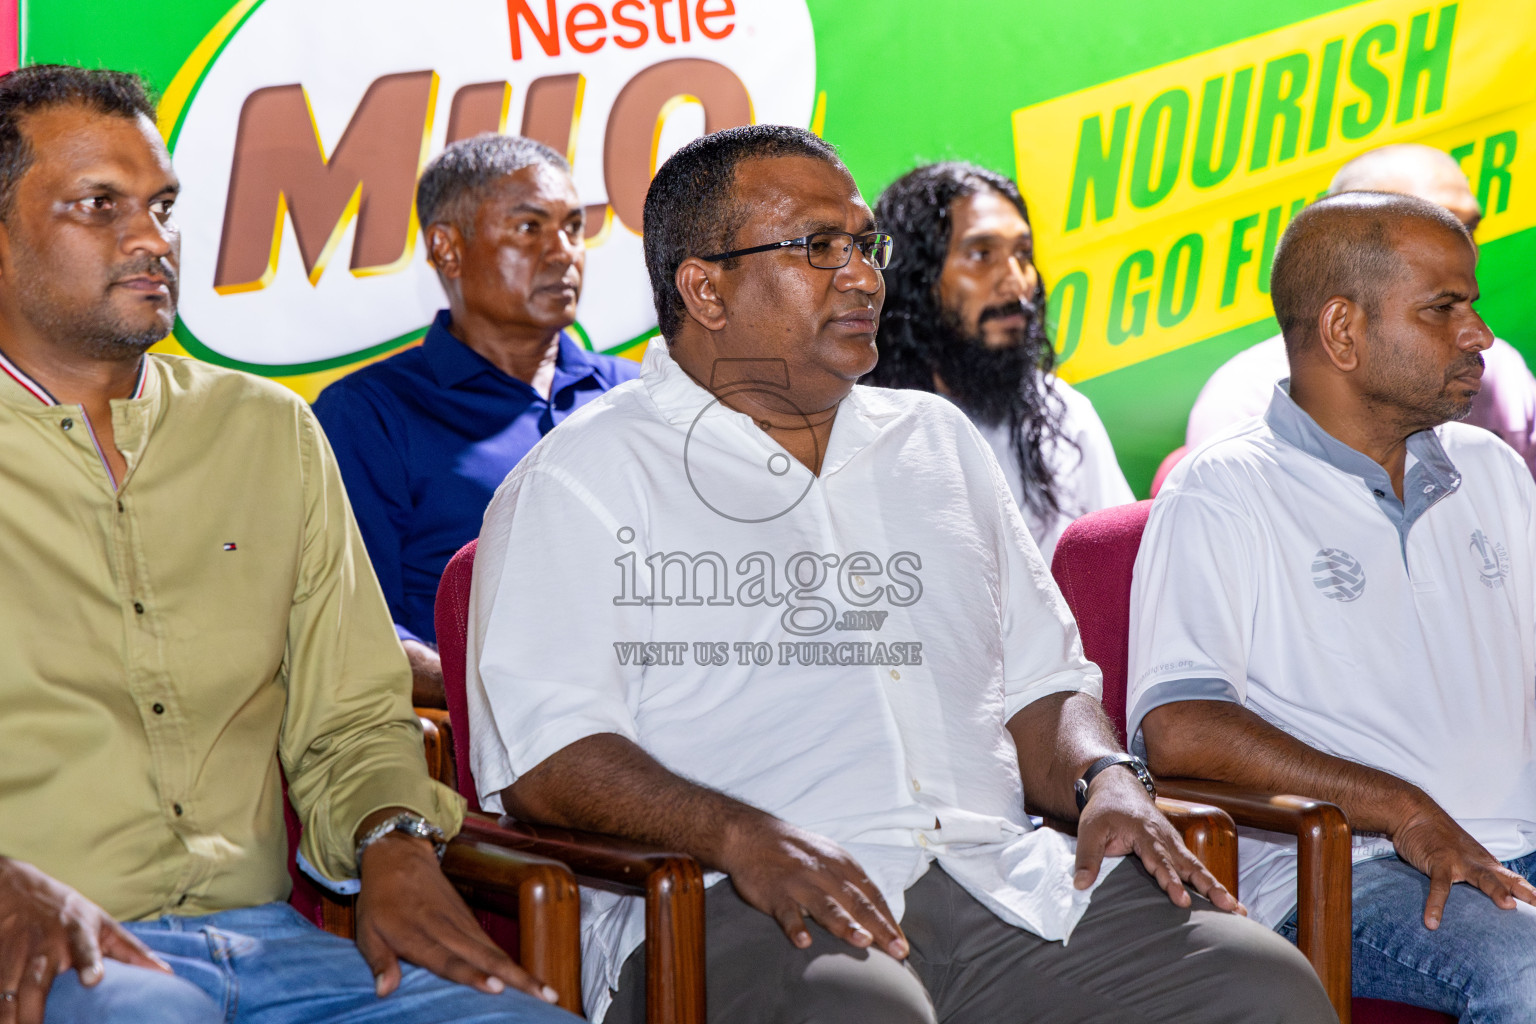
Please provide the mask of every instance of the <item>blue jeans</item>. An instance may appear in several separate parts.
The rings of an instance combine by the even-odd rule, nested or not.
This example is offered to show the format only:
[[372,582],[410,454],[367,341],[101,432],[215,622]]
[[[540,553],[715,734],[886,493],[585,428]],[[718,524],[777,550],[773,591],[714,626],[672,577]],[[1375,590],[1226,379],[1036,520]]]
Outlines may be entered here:
[[402,963],[403,978],[398,990],[382,1000],[375,995],[373,975],[352,942],[317,929],[284,902],[196,917],[166,917],[153,921],[129,923],[125,926],[174,968],[175,977],[106,959],[103,979],[94,988],[84,988],[73,970],[57,976],[48,998],[45,1024],[215,1024],[433,1024],[450,1021],[480,1024],[564,1024],[577,1018],[516,990],[492,996],[439,978],[427,970]]
[[[1536,1019],[1536,908],[1522,903],[1513,910],[1502,910],[1477,888],[1464,883],[1453,886],[1437,931],[1423,926],[1423,914],[1430,879],[1394,856],[1353,865],[1352,946],[1352,991],[1355,996],[1408,1003],[1459,1016],[1461,1024],[1529,1024]],[[1535,853],[1504,864],[1528,879],[1536,881]],[[1275,929],[1294,943],[1298,934],[1296,912]]]

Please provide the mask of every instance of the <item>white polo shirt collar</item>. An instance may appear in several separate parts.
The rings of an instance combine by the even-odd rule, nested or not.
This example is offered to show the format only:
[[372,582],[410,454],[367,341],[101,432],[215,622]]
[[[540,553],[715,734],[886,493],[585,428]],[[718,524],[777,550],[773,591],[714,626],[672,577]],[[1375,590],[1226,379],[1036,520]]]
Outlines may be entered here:
[[1432,506],[1457,490],[1461,482],[1461,475],[1447,454],[1434,430],[1422,430],[1407,439],[1408,465],[1404,475],[1403,500],[1397,498],[1389,476],[1379,463],[1335,438],[1320,427],[1313,418],[1290,398],[1288,377],[1277,381],[1271,403],[1263,418],[1276,438],[1360,480],[1375,500],[1378,507],[1397,530],[1405,559],[1408,533],[1415,522]]

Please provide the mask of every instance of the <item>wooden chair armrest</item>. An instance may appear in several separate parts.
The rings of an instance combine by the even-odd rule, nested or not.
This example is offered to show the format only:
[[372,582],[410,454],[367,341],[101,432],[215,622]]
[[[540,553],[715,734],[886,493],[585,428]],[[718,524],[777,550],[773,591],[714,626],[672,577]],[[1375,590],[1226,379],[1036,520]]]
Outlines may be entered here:
[[1237,824],[1297,836],[1298,947],[1314,966],[1343,1024],[1350,1022],[1352,854],[1350,829],[1343,811],[1333,803],[1297,795],[1267,793],[1212,780],[1158,778],[1159,792],[1170,797],[1212,804],[1226,811]]
[[522,822],[508,816],[497,819],[473,813],[466,815],[463,835],[496,837],[500,844],[557,860],[569,866],[580,881],[623,893],[644,895],[646,912],[646,1024],[704,1024],[704,889],[700,865],[690,856],[655,849],[617,837]]
[[580,965],[580,898],[576,881],[570,869],[558,861],[503,845],[496,836],[462,832],[449,843],[443,858],[443,871],[472,906],[507,912],[518,921],[520,961],[526,970],[556,990],[560,1007],[578,1013],[582,1012]]
[[1236,829],[1232,818],[1224,811],[1210,804],[1158,796],[1156,806],[1181,834],[1186,846],[1234,896],[1238,896],[1237,873],[1237,848]]
[[454,776],[452,728],[448,712],[432,708],[415,707],[414,709],[423,730],[424,751],[430,776],[436,781],[453,788],[457,788]]

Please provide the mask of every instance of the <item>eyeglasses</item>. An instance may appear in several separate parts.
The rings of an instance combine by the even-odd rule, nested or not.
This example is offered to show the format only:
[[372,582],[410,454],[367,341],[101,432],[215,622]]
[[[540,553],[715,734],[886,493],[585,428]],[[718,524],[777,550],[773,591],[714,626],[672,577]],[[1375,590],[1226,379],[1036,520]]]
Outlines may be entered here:
[[845,232],[819,232],[797,238],[700,257],[706,261],[717,262],[745,255],[794,247],[804,247],[810,266],[820,269],[839,269],[848,265],[855,247],[861,252],[865,260],[876,270],[883,270],[889,265],[893,242],[891,234],[874,232],[857,235]]

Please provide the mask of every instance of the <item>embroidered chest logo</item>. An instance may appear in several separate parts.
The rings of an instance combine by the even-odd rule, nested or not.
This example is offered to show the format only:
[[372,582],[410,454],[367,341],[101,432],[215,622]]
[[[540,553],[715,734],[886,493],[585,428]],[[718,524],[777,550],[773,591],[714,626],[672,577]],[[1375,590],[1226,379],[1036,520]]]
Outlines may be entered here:
[[1364,570],[1354,557],[1341,549],[1325,548],[1317,552],[1312,562],[1313,584],[1329,599],[1349,603],[1359,598],[1365,589],[1366,581]]
[[1479,529],[1471,534],[1469,548],[1479,572],[1479,581],[1489,589],[1502,588],[1510,572],[1510,561],[1504,545],[1490,539]]

